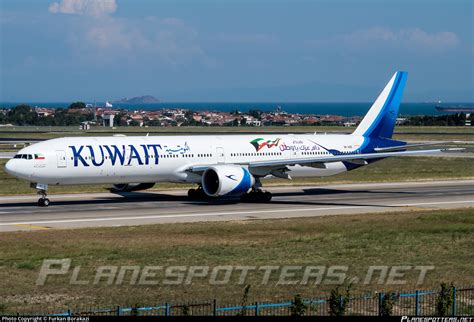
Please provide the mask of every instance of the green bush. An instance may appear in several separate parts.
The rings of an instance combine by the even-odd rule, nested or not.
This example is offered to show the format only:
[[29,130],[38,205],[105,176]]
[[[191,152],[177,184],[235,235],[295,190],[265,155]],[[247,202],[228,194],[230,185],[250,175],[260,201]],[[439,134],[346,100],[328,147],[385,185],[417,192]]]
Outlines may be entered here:
[[393,307],[395,303],[398,299],[398,295],[395,293],[391,292],[383,295],[381,304],[380,305],[380,311],[379,315],[384,316],[391,316],[393,313]]
[[302,316],[305,314],[307,307],[304,303],[302,298],[301,298],[300,294],[296,294],[293,300],[290,308],[291,316]]
[[452,283],[449,287],[448,287],[446,283],[441,283],[441,287],[438,293],[436,304],[436,315],[441,316],[447,316],[451,314],[452,310],[452,306],[454,302],[454,298],[453,293],[454,287]]
[[344,296],[340,291],[340,286],[336,287],[336,288],[331,290],[331,292],[329,300],[329,314],[332,316],[344,316],[349,302],[350,296],[350,289],[351,285],[349,285],[346,290],[346,292]]

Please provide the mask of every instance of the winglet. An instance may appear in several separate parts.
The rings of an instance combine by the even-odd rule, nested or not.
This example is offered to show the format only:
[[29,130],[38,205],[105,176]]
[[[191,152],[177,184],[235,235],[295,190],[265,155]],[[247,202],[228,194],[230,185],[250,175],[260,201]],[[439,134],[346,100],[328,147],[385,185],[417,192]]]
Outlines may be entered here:
[[407,78],[407,72],[399,71],[394,74],[359,125],[353,133],[353,135],[376,138],[391,138],[393,134],[394,129],[403,92]]

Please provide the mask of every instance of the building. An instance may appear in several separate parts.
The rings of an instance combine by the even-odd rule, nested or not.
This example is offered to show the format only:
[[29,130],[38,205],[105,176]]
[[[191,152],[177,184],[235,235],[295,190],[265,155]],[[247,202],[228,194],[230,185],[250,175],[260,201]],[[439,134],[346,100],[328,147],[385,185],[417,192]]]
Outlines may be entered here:
[[109,127],[113,127],[114,125],[113,120],[115,115],[113,114],[105,114],[102,116],[103,122],[103,126],[105,127],[107,126],[106,123],[108,122],[109,126],[108,124]]

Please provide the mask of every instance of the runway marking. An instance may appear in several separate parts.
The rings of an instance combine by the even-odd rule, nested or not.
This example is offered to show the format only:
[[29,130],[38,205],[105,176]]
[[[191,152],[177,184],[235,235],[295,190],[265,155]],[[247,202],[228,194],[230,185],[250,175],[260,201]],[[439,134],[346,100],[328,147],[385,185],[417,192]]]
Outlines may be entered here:
[[406,207],[415,206],[432,205],[453,204],[474,203],[474,199],[469,201],[457,201],[435,202],[429,202],[405,204],[374,205],[372,206],[342,206],[338,207],[312,208],[294,208],[267,210],[243,211],[224,212],[183,214],[156,215],[146,216],[111,217],[95,218],[73,219],[56,220],[34,221],[10,223],[0,223],[0,226],[16,225],[23,224],[46,224],[65,223],[88,222],[113,221],[126,220],[154,219],[173,218],[198,217],[218,216],[235,215],[250,215],[254,214],[277,213],[286,212],[290,211],[295,212],[321,211],[328,210],[358,209],[386,207]]
[[[362,206],[358,207],[350,206],[343,207],[312,208],[286,209],[267,210],[253,211],[244,211],[224,212],[206,213],[182,214],[160,215],[143,216],[121,217],[110,217],[100,218],[80,219],[56,220],[47,221],[25,222],[20,223],[62,223],[85,222],[110,221],[118,220],[145,219],[177,218],[186,217],[201,217],[214,216],[237,215],[244,215],[255,214],[272,213],[294,211],[304,211],[327,210],[339,210],[343,209],[366,208],[371,208],[377,206]],[[0,226],[12,225],[16,225],[19,223],[0,223]]]
[[394,206],[416,206],[431,205],[446,204],[465,203],[474,203],[474,200],[470,201],[469,200],[467,201],[453,201],[437,202],[433,202],[415,203],[409,204],[395,205],[391,205]]
[[29,228],[43,230],[47,230],[51,228],[49,227],[44,226],[40,226],[24,223],[25,224],[20,223],[19,224],[15,224],[15,226]]

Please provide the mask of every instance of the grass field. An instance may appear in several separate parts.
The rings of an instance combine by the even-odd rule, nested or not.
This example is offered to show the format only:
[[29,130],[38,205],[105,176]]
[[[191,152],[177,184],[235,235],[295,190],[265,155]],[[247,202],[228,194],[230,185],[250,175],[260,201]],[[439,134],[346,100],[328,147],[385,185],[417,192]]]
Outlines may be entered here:
[[[362,168],[349,172],[334,176],[321,178],[296,178],[292,180],[272,179],[264,180],[263,184],[266,187],[286,185],[319,185],[333,183],[381,182],[425,180],[434,179],[461,179],[474,178],[474,159],[470,158],[410,157],[402,158],[390,158]],[[30,188],[28,183],[12,177],[4,171],[4,166],[7,160],[0,160],[0,195],[25,194],[36,194],[35,190]],[[74,186],[50,186],[49,194],[60,193],[83,192],[95,192],[106,191],[111,185],[78,185]],[[187,188],[191,185],[166,183],[159,183],[154,186],[153,190],[161,190],[181,188]]]
[[[239,303],[244,285],[238,285],[238,275],[227,285],[209,285],[209,278],[194,278],[192,284],[175,286],[153,285],[131,286],[126,282],[122,285],[107,286],[105,282],[94,285],[70,285],[71,269],[67,275],[51,276],[44,286],[34,286],[43,260],[68,258],[72,259],[72,267],[82,266],[77,280],[93,281],[97,267],[103,265],[155,265],[165,267],[172,265],[208,265],[212,267],[223,265],[260,266],[271,265],[317,265],[321,266],[348,265],[347,276],[364,278],[370,265],[433,265],[422,285],[415,285],[418,274],[407,274],[407,284],[399,286],[378,285],[375,278],[370,285],[353,284],[353,292],[424,288],[436,287],[443,281],[463,285],[474,284],[474,267],[472,263],[472,250],[474,246],[474,208],[444,211],[416,211],[396,213],[248,221],[171,224],[125,227],[2,233],[0,247],[0,282],[0,307],[7,311],[53,308],[60,309],[68,305],[76,307],[81,304],[96,303],[96,307],[107,304],[148,305],[167,301],[219,299],[220,303]],[[261,286],[262,273],[249,274],[246,282],[250,284],[249,301],[289,299],[296,293],[309,297],[328,293],[333,285],[277,285],[278,275],[271,275],[268,286]],[[163,272],[159,271],[156,280],[161,280]],[[302,278],[298,272],[295,279]]]

